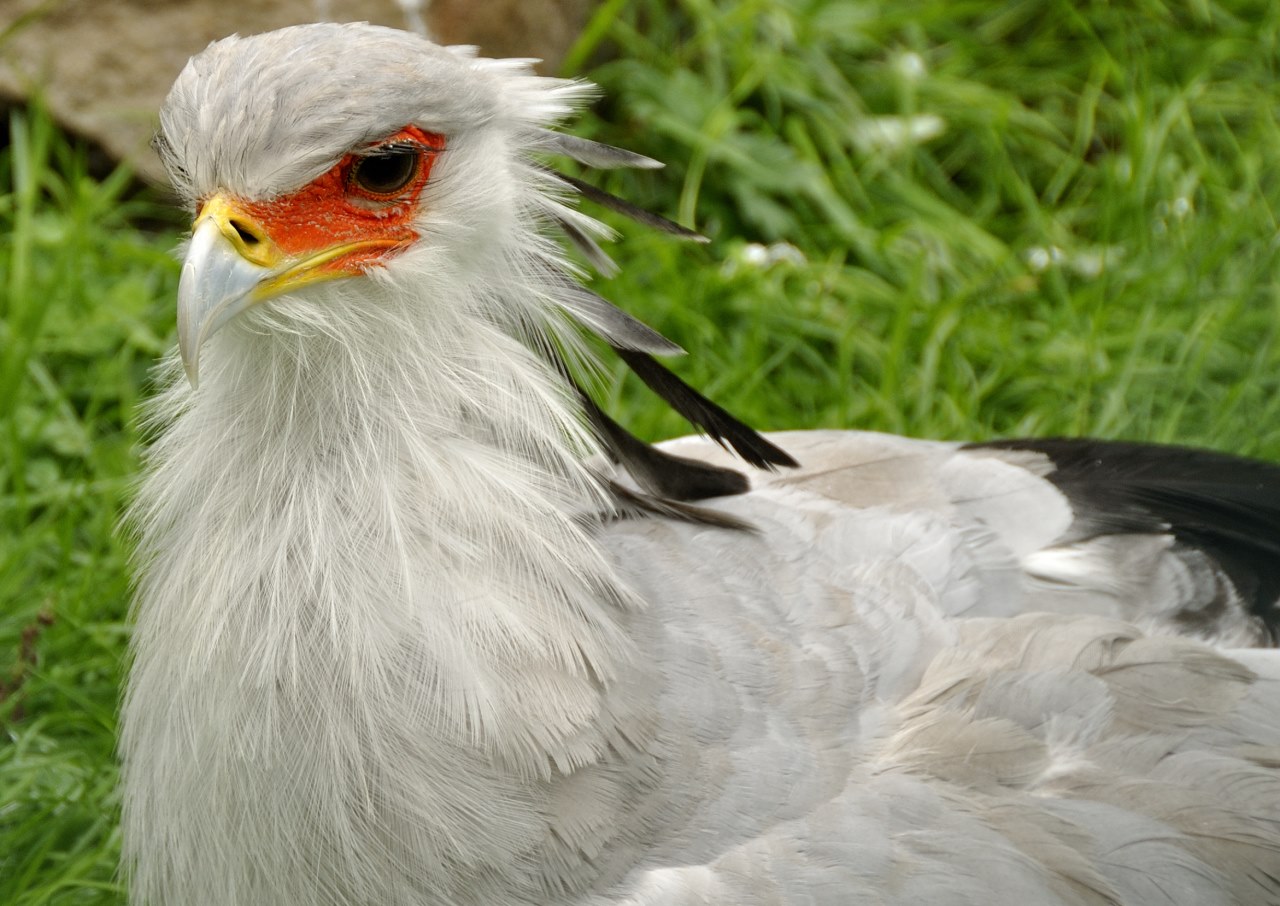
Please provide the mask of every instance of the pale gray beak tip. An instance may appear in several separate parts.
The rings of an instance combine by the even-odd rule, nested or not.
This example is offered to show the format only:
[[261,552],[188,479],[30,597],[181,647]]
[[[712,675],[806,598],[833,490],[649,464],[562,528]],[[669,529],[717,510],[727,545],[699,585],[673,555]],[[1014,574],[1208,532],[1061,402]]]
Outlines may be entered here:
[[192,390],[198,389],[199,382],[198,377],[198,349],[190,354],[182,353],[182,359],[185,373]]

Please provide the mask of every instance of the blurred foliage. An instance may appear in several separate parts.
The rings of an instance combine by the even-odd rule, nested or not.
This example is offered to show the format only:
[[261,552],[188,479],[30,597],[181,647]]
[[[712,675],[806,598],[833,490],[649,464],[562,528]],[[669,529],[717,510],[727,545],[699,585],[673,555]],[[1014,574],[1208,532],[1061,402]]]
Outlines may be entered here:
[[[615,177],[610,186],[694,222],[717,241],[708,254],[680,250],[687,264],[673,267],[664,252],[625,250],[625,273],[609,291],[639,311],[681,323],[694,305],[715,325],[681,341],[701,358],[724,351],[712,367],[687,366],[697,379],[738,389],[726,401],[768,426],[855,426],[951,437],[1030,433],[1085,433],[1201,443],[1279,457],[1275,209],[1278,190],[1276,43],[1280,8],[1270,4],[837,2],[750,0],[730,5],[685,1],[604,4],[574,59],[605,51],[615,56],[589,75],[606,90],[593,133],[669,162],[667,171]],[[744,242],[793,244],[805,260],[726,279],[718,263],[740,259]],[[743,381],[731,373],[744,360],[775,370],[767,379]],[[651,423],[660,435],[681,430],[676,420],[657,415]],[[677,299],[654,299],[648,287],[678,286]],[[672,268],[683,274],[675,285],[661,279]]]
[[0,544],[0,839],[0,903],[120,902],[115,866],[114,729],[124,641],[128,581],[125,546],[114,529],[137,463],[136,411],[151,364],[167,345],[177,265],[167,253],[175,237],[144,234],[131,223],[157,215],[151,204],[127,198],[131,177],[123,169],[100,183],[87,176],[85,151],[69,141],[38,111],[10,114],[10,146],[0,154]]

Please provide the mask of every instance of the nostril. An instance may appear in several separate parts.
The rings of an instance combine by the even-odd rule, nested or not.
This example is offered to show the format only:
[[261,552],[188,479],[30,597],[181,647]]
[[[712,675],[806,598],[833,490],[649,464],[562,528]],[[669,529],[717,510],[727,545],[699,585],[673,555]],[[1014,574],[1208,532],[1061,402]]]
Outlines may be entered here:
[[236,232],[240,239],[247,245],[254,245],[260,242],[260,237],[242,222],[232,218],[229,222],[231,226]]

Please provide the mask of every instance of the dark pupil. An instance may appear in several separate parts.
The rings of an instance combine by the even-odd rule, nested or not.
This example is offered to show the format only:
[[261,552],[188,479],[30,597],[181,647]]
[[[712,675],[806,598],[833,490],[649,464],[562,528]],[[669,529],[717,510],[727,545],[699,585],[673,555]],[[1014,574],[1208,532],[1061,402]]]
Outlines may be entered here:
[[410,150],[390,150],[366,156],[359,161],[355,174],[355,180],[360,187],[372,193],[383,194],[394,192],[404,187],[413,176],[416,166],[416,154]]

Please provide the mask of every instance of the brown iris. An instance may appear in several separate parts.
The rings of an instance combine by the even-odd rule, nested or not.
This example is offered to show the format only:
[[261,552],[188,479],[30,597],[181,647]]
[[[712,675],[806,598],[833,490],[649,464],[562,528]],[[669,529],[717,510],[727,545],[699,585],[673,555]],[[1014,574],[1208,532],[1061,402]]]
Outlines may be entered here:
[[363,156],[357,159],[350,173],[351,184],[362,192],[375,197],[391,197],[410,184],[418,173],[421,156],[420,149],[412,147],[387,147]]

